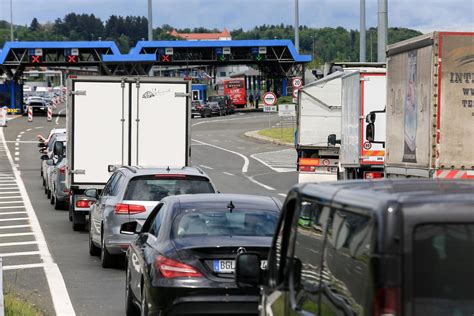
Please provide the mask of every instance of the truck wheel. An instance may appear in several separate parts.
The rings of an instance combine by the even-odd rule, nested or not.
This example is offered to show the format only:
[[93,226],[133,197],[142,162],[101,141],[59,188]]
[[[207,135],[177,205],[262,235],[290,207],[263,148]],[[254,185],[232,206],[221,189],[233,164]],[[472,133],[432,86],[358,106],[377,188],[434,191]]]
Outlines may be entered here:
[[92,256],[99,256],[101,253],[101,249],[99,247],[95,246],[92,240],[91,230],[89,230],[89,254]]
[[101,258],[101,264],[103,268],[108,268],[112,267],[113,260],[113,256],[108,252],[105,245],[105,241],[103,237],[100,239],[102,240],[101,245],[101,254],[100,252]]

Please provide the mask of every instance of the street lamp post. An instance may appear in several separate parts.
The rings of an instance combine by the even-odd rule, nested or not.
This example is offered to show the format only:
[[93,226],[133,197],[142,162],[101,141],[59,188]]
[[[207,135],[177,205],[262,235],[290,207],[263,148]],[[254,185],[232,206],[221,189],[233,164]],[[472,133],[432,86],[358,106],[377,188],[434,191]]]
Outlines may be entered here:
[[14,41],[13,26],[13,15],[12,0],[10,0],[10,35],[12,43]]
[[153,41],[153,36],[152,19],[152,0],[148,0],[148,39],[149,41]]
[[295,0],[295,47],[298,54],[299,52],[299,13],[298,0]]

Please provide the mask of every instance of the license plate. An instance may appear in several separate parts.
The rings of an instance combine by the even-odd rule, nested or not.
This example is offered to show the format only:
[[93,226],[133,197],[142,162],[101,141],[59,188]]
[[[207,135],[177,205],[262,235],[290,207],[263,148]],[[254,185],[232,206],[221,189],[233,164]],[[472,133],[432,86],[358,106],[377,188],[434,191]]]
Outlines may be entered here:
[[[214,260],[213,262],[213,266],[214,272],[221,273],[233,273],[235,270],[235,261],[233,260]],[[260,266],[262,270],[267,270],[268,266],[267,260],[262,260]]]

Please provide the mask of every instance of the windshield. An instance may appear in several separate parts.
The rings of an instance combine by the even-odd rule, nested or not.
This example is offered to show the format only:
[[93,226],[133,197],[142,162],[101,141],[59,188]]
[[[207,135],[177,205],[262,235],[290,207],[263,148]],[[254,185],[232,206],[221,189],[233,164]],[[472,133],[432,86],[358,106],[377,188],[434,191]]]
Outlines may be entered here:
[[152,175],[150,176],[141,176],[135,177],[129,182],[124,200],[157,201],[162,199],[167,196],[185,194],[216,193],[208,179],[204,177],[180,175],[172,176]]
[[249,210],[243,209],[239,210],[235,209],[231,212],[225,209],[203,210],[190,209],[185,211],[174,220],[172,235],[175,239],[180,238],[203,236],[254,236],[269,237],[273,236],[278,217],[278,212],[267,210]]
[[414,298],[414,315],[472,315],[474,308],[474,271],[474,224],[463,225],[459,224],[439,224],[437,225],[422,225],[416,228],[414,235],[414,272],[413,288]]

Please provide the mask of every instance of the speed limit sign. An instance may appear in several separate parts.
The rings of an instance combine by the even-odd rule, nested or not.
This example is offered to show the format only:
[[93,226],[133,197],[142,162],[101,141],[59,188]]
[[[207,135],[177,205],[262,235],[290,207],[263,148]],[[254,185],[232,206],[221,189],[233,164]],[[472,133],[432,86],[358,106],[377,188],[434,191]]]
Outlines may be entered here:
[[293,87],[298,88],[302,86],[302,82],[301,78],[293,78],[292,83]]

